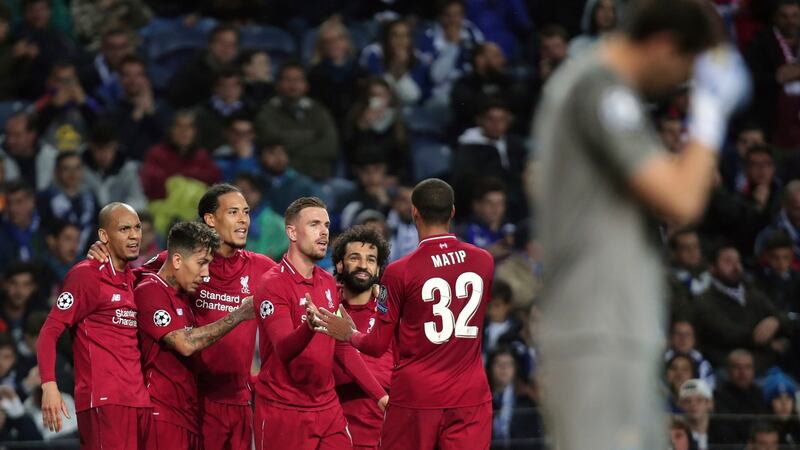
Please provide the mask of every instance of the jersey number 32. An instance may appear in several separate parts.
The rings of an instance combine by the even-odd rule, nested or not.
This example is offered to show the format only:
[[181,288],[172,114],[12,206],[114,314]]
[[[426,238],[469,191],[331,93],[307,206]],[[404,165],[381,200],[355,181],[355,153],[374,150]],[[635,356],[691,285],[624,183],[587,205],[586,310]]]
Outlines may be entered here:
[[[480,303],[483,291],[483,279],[474,272],[464,272],[457,278],[454,286],[457,299],[461,300],[469,298],[466,304],[461,310],[456,319],[450,308],[453,290],[447,281],[438,277],[427,280],[422,287],[422,298],[424,302],[434,302],[437,291],[439,295],[439,301],[433,305],[433,315],[441,318],[442,324],[442,329],[438,331],[436,321],[429,321],[424,323],[425,336],[434,344],[440,344],[449,340],[454,333],[457,338],[478,338],[478,327],[467,325],[473,317]],[[467,293],[470,286],[472,287],[471,293]]]

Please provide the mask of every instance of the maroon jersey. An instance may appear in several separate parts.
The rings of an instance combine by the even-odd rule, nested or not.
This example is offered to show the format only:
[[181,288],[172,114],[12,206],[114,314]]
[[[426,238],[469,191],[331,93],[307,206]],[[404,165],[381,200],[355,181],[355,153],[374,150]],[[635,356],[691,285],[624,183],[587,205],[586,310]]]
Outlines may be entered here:
[[69,327],[73,342],[75,377],[74,395],[77,412],[104,405],[119,405],[133,407],[150,407],[151,403],[143,379],[137,333],[137,310],[132,289],[134,277],[130,270],[117,272],[111,263],[101,263],[95,260],[86,259],[78,263],[67,273],[62,290],[51,311],[48,320],[57,320]]
[[491,399],[481,355],[482,327],[486,305],[490,299],[494,268],[493,257],[484,250],[456,239],[455,235],[448,234],[430,237],[421,241],[417,250],[387,267],[382,278],[383,287],[376,307],[378,322],[370,335],[354,335],[353,345],[371,355],[385,346],[394,334],[397,338],[395,351],[397,362],[391,381],[392,393],[390,403],[407,408],[451,408],[475,406]]
[[141,337],[143,367],[147,386],[154,408],[153,419],[181,426],[198,435],[199,410],[197,388],[192,362],[192,358],[186,358],[168,347],[160,340],[166,335],[174,331],[190,328],[196,325],[188,300],[184,295],[180,294],[156,274],[146,274],[134,291],[137,306],[141,315],[139,326]]
[[[200,352],[196,365],[198,372],[198,387],[200,394],[211,400],[231,404],[249,404],[251,397],[251,390],[249,385],[250,373],[255,348],[257,324],[253,321],[245,321],[215,343]],[[243,299],[251,295],[256,280],[276,265],[269,257],[246,250],[238,250],[231,256],[226,258],[217,253],[209,266],[209,275],[190,298],[197,325],[202,326],[215,322],[239,307]],[[167,252],[163,252],[144,266],[144,270],[157,271],[163,264],[167,256]]]
[[[354,445],[361,446],[377,446],[380,440],[380,433],[384,415],[374,400],[353,380],[341,370],[336,370],[336,390],[345,415]],[[370,372],[385,389],[389,391],[392,369],[394,365],[393,349],[391,345],[388,350],[380,357],[361,355]],[[371,332],[377,320],[375,316],[376,300],[374,299],[364,305],[351,305],[346,302],[342,302],[346,310],[353,320],[358,330],[367,334]]]

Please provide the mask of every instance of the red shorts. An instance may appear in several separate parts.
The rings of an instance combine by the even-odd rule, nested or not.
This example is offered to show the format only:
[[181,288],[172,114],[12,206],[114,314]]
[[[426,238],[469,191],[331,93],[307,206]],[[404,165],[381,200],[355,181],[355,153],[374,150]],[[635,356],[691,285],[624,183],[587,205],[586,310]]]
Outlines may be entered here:
[[135,450],[142,447],[150,432],[152,408],[139,408],[117,405],[105,405],[85,410],[77,413],[77,418],[81,450],[88,450],[100,449],[107,450]]
[[239,405],[227,404],[205,399],[201,403],[201,422],[204,447],[208,449],[223,450],[251,450],[253,439],[252,433],[253,413],[250,405]]
[[328,409],[317,411],[308,411],[285,409],[266,403],[257,398],[256,403],[255,428],[256,450],[271,450],[276,449],[299,450],[352,450],[352,442],[341,407],[338,403]]
[[200,436],[183,427],[162,421],[152,420],[151,431],[143,448],[145,450],[203,450]]
[[382,428],[380,448],[392,450],[461,450],[465,449],[476,450],[489,449],[492,429],[492,406],[490,401],[477,406],[445,409],[415,409],[389,405],[386,411],[386,417]]

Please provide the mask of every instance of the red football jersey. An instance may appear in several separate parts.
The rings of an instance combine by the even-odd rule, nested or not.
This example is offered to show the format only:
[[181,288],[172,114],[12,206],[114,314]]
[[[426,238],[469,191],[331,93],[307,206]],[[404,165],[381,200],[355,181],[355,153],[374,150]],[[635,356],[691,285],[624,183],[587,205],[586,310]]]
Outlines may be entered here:
[[[354,445],[361,446],[377,446],[380,439],[381,426],[383,422],[384,414],[373,399],[353,380],[341,371],[337,369],[336,376],[337,385],[336,390],[347,421]],[[376,358],[365,354],[361,355],[370,372],[385,389],[389,391],[392,369],[394,365],[393,346],[388,349],[382,356]],[[342,302],[346,310],[353,320],[358,330],[364,333],[370,333],[377,320],[375,316],[376,301],[375,299],[364,305],[351,305],[346,302]]]
[[95,260],[86,259],[76,264],[66,275],[62,290],[48,317],[57,320],[69,326],[73,342],[75,377],[74,397],[77,412],[109,404],[133,407],[150,407],[151,403],[143,379],[137,333],[137,310],[132,289],[134,277],[130,269],[118,273],[111,263],[100,263]]
[[429,237],[421,241],[416,251],[388,266],[382,278],[384,289],[376,307],[378,319],[397,328],[396,354],[397,362],[391,381],[390,403],[409,408],[450,408],[474,406],[492,399],[482,361],[481,348],[484,313],[491,295],[494,266],[493,257],[483,249],[460,241],[452,234]]
[[[315,265],[311,279],[307,279],[297,272],[284,256],[281,262],[259,280],[254,297],[254,305],[258,324],[262,365],[256,390],[257,394],[267,402],[301,410],[321,410],[329,408],[338,400],[334,387],[333,372],[335,341],[328,336],[307,330],[304,302],[305,294],[309,293],[315,304],[330,311],[336,311],[340,304],[336,283],[332,275]],[[275,331],[275,326],[279,329],[288,328],[306,336],[310,339],[300,353],[286,364],[281,359],[270,337]]]
[[139,326],[141,337],[143,367],[147,386],[154,408],[153,419],[177,425],[199,434],[199,409],[197,388],[192,359],[183,356],[166,346],[161,339],[172,331],[190,328],[196,325],[187,297],[179,293],[156,274],[146,274],[134,291],[136,303],[141,315]]
[[[200,352],[196,366],[198,373],[198,388],[201,395],[218,402],[233,404],[249,404],[252,396],[249,381],[255,346],[257,324],[253,321],[245,321],[218,341]],[[266,256],[245,250],[238,250],[231,256],[226,258],[217,253],[209,266],[209,275],[190,298],[192,307],[198,326],[203,326],[221,319],[238,307],[244,299],[252,294],[255,281],[277,264]],[[167,257],[167,252],[163,252],[144,266],[144,270],[158,271]]]

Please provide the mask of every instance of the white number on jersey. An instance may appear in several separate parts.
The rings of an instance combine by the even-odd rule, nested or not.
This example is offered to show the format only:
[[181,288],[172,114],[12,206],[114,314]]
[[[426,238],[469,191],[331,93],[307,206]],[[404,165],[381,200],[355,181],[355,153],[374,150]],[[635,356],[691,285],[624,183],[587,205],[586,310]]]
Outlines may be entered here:
[[468,298],[468,287],[472,286],[472,291],[466,304],[456,319],[449,307],[452,299],[452,289],[446,280],[437,277],[427,280],[422,287],[422,299],[426,302],[431,302],[435,300],[435,293],[439,292],[439,301],[433,305],[433,315],[442,318],[442,330],[437,330],[436,321],[430,321],[423,323],[426,336],[433,344],[440,344],[446,342],[455,333],[456,338],[478,338],[478,327],[468,325],[469,321],[473,318],[481,299],[483,291],[483,281],[480,276],[473,272],[465,272],[458,277],[455,283],[456,298],[462,300]]

